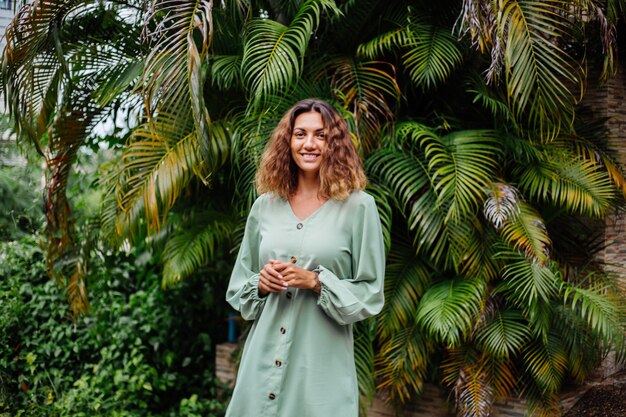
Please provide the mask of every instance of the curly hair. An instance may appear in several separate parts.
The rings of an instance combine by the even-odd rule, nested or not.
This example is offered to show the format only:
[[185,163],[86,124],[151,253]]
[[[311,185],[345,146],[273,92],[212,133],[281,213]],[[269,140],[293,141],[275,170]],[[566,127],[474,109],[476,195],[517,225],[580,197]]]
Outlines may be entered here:
[[291,155],[290,143],[296,118],[302,113],[315,112],[320,113],[326,132],[327,143],[324,151],[319,173],[320,177],[320,196],[340,200],[346,200],[352,191],[361,190],[365,187],[367,181],[360,158],[351,139],[347,123],[331,105],[319,99],[306,99],[298,102],[286,112],[275,129],[264,151],[256,178],[257,191],[261,194],[267,192],[271,192],[283,198],[287,199],[296,192],[298,184],[298,168]]

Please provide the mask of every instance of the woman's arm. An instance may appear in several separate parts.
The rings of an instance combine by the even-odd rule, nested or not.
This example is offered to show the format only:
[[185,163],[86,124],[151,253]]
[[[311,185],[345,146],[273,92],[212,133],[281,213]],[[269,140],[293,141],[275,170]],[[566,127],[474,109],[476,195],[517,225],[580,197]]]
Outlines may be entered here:
[[350,324],[374,315],[381,311],[384,303],[384,278],[385,256],[384,244],[378,212],[373,198],[370,196],[360,204],[354,218],[352,242],[353,271],[354,277],[340,280],[332,271],[321,265],[315,271],[319,273],[318,277],[321,287],[318,304],[323,309],[327,315],[340,324]]
[[226,301],[235,309],[239,311],[245,320],[255,320],[260,316],[266,299],[259,294],[259,259],[260,231],[259,224],[261,212],[260,207],[260,198],[256,200],[251,209],[247,219],[244,235],[234,267],[231,276],[226,294]]

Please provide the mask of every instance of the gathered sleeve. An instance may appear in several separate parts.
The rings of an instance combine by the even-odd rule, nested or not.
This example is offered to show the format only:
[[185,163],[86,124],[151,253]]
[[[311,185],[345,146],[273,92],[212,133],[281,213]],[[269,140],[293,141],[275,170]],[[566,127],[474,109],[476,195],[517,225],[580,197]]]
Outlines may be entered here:
[[353,323],[374,315],[381,311],[384,303],[384,284],[385,252],[380,220],[374,199],[370,197],[358,206],[358,210],[354,215],[355,220],[352,227],[352,263],[353,277],[338,277],[329,269],[321,265],[315,269],[319,274],[321,289],[318,300],[318,304],[326,314],[338,323],[343,325]]
[[226,294],[226,301],[235,309],[240,312],[243,319],[248,320],[254,320],[258,318],[262,312],[266,297],[260,297],[258,291],[259,273],[260,269],[259,260],[259,246],[260,242],[259,219],[260,214],[259,199],[257,199],[251,209],[247,219],[244,235],[232,273],[230,279],[228,288]]

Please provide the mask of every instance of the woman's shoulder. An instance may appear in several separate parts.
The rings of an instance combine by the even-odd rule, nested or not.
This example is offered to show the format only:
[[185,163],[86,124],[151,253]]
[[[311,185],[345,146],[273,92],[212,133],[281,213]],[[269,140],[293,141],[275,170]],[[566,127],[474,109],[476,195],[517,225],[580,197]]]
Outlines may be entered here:
[[277,205],[285,204],[286,200],[279,196],[271,192],[267,192],[258,196],[253,204],[252,208],[257,210],[269,207],[274,207]]
[[361,190],[356,190],[351,192],[347,199],[346,198],[345,203],[348,207],[375,206],[375,201],[373,197],[365,191]]

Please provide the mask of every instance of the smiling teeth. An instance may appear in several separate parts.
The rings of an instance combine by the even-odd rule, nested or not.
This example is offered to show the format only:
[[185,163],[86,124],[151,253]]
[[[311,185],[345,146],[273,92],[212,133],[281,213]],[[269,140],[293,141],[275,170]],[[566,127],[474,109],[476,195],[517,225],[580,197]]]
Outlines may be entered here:
[[303,158],[306,160],[313,160],[317,158],[319,156],[315,154],[302,154]]

